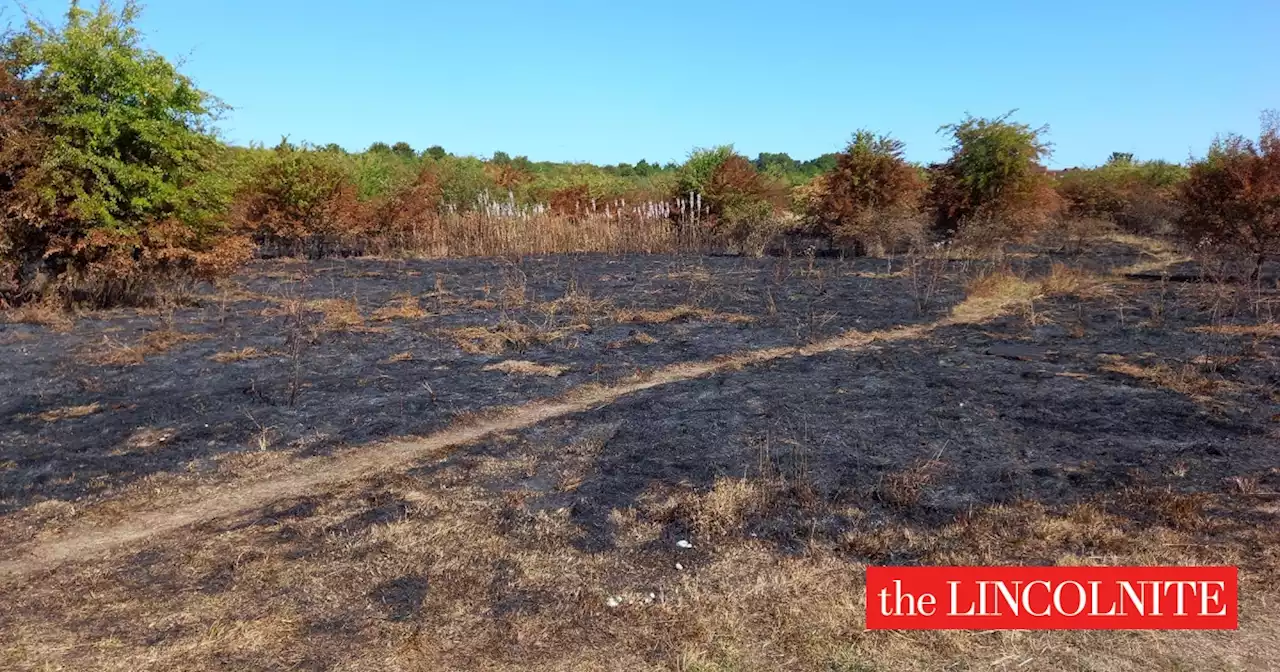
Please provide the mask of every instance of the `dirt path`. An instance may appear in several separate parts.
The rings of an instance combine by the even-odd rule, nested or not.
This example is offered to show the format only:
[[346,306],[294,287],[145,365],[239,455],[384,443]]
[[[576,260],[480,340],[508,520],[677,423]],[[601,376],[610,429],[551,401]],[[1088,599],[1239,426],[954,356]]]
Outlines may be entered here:
[[871,332],[852,332],[803,347],[785,347],[757,350],[707,361],[683,363],[662,367],[635,381],[608,386],[586,385],[571,391],[559,399],[532,402],[488,415],[480,420],[423,437],[357,448],[333,457],[307,458],[279,471],[220,486],[196,498],[159,509],[135,513],[121,521],[105,526],[80,524],[54,537],[12,548],[0,562],[0,578],[18,579],[54,568],[62,563],[87,559],[118,548],[194,525],[257,509],[279,500],[306,495],[338,483],[356,480],[442,456],[449,449],[497,434],[527,428],[545,421],[607,405],[626,395],[738,368],[795,356],[809,356],[837,350],[857,350],[877,342],[891,342],[921,338],[939,327],[977,321],[1000,311],[1004,305],[987,303],[956,310],[952,316],[931,324]]

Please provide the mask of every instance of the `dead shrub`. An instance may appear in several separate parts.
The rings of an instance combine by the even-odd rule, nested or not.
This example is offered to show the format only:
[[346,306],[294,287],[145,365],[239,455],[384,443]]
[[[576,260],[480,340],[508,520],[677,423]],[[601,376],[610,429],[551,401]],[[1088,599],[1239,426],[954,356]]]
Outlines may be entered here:
[[1273,115],[1265,120],[1262,134],[1257,142],[1238,135],[1229,135],[1214,141],[1206,158],[1192,165],[1189,178],[1182,184],[1180,195],[1185,211],[1177,223],[1182,236],[1194,245],[1219,251],[1250,266],[1250,279],[1256,283],[1268,258],[1280,253],[1280,117]]
[[916,168],[903,159],[903,143],[888,136],[876,136],[868,131],[858,131],[844,152],[838,155],[836,167],[830,172],[815,179],[806,198],[811,209],[807,211],[810,232],[826,236],[844,245],[850,245],[856,254],[881,254],[919,243],[923,238],[923,224],[914,214],[925,185]]

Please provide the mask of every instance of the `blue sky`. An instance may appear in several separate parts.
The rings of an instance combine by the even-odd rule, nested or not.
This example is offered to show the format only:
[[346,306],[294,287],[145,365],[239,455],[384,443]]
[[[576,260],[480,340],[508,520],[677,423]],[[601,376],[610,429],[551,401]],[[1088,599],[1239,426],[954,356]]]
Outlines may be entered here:
[[[925,0],[871,3],[843,0],[638,2],[434,0],[153,0],[146,5],[140,24],[154,50],[184,61],[184,71],[235,109],[220,124],[228,141],[275,143],[281,137],[359,149],[375,141],[405,141],[419,149],[438,143],[454,153],[487,156],[497,149],[538,160],[620,162],[679,160],[692,148],[732,142],[744,154],[780,150],[802,159],[839,149],[858,127],[891,133],[907,143],[909,159],[928,162],[943,157],[946,140],[936,129],[969,113],[990,117],[1018,107],[1017,120],[1050,126],[1054,166],[1096,165],[1114,150],[1179,161],[1203,151],[1216,132],[1255,132],[1260,111],[1280,107],[1280,1],[1128,0],[1062,2]],[[54,19],[65,11],[66,1],[22,0],[29,12]],[[9,21],[21,14],[17,0],[0,0]]]

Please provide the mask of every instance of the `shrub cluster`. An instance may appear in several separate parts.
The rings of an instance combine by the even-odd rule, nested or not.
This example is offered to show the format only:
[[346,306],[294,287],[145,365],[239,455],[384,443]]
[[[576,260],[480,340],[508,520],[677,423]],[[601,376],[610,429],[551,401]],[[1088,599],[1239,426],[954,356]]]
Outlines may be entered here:
[[139,8],[128,0],[117,12],[104,2],[91,12],[73,3],[63,26],[34,24],[0,36],[0,306],[41,299],[101,305],[153,300],[161,289],[225,276],[254,254],[316,257],[375,253],[468,254],[610,250],[667,251],[715,246],[758,255],[779,233],[795,231],[823,236],[858,254],[895,250],[932,234],[983,246],[1019,241],[1065,216],[1061,230],[1091,231],[1072,222],[1105,222],[1143,235],[1175,229],[1193,244],[1247,258],[1255,276],[1280,245],[1280,142],[1273,122],[1256,141],[1233,135],[1217,140],[1206,157],[1186,167],[1119,154],[1100,167],[1053,176],[1042,164],[1050,153],[1045,131],[1001,117],[972,117],[939,129],[952,139],[948,160],[925,168],[906,162],[901,141],[859,130],[844,150],[802,163],[784,154],[761,153],[752,161],[729,146],[695,150],[682,165],[641,162],[609,166],[539,162],[497,151],[490,159],[453,156],[437,145],[419,153],[407,143],[378,143],[353,154],[338,146],[228,147],[218,140],[212,126],[224,106],[143,45],[133,24]]
[[132,22],[138,10],[130,1],[116,14],[104,3],[93,13],[73,4],[61,31],[31,22],[23,32],[8,35],[0,45],[4,114],[4,179],[0,183],[0,301],[11,303],[46,297],[98,305],[151,299],[159,286],[183,279],[215,277],[233,267],[249,246],[224,236],[219,218],[227,194],[218,164],[224,150],[209,127],[220,104],[195,86],[158,55],[143,48]]
[[1035,128],[1009,120],[1011,113],[991,119],[970,116],[958,124],[943,126],[941,130],[952,136],[951,157],[945,163],[929,166],[928,173],[930,185],[926,203],[933,216],[935,230],[943,235],[960,237],[981,245],[1020,240],[1042,228],[1058,208],[1058,203],[1049,174],[1041,162],[1050,155],[1050,145],[1043,139],[1048,127]]
[[859,254],[870,252],[878,254],[920,241],[923,233],[917,207],[926,185],[919,170],[904,159],[904,143],[889,136],[862,130],[856,133],[844,152],[837,155],[835,166],[830,172],[819,176],[800,194],[807,217],[807,231],[830,238]]
[[1097,168],[1067,171],[1058,178],[1057,189],[1062,198],[1066,216],[1078,219],[1096,219],[1108,222],[1127,232],[1146,235],[1168,233],[1179,216],[1178,187],[1187,176],[1186,167],[1163,161],[1135,161],[1131,154],[1114,153],[1105,164]]

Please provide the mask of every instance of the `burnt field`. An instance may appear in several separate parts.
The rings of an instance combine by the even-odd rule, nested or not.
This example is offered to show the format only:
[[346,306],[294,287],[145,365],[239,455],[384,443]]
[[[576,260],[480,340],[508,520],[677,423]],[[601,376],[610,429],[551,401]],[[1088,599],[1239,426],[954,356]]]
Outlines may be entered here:
[[[1172,254],[1111,242],[1082,256],[1030,250],[1000,259],[859,259],[569,255],[522,259],[265,261],[174,309],[112,311],[0,329],[0,529],[5,600],[0,656],[21,668],[230,669],[931,669],[953,662],[972,669],[1265,669],[1280,651],[1275,618],[1280,436],[1279,295],[1275,289],[1202,282]],[[861,630],[864,564],[1141,564],[1192,562],[1241,566],[1242,629],[1234,634],[1018,633],[885,634]]]

